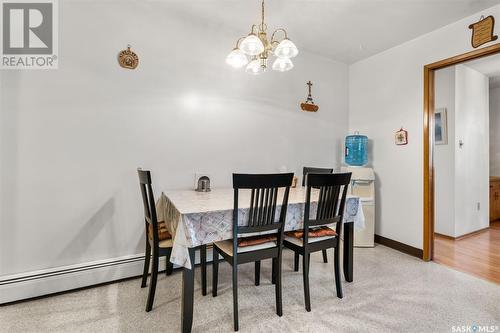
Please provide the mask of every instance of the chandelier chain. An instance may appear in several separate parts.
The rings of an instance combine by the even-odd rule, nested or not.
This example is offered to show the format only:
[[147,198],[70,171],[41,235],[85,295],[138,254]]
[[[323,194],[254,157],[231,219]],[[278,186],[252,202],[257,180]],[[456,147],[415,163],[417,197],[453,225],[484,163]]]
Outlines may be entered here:
[[265,6],[264,1],[266,0],[262,0],[262,14],[261,21],[261,25],[264,26],[264,22],[265,10]]

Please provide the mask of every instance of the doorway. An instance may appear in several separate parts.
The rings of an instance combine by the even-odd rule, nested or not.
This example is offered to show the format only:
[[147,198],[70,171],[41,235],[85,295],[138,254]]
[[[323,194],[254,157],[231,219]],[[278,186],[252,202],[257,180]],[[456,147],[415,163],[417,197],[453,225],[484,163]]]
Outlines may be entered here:
[[[471,273],[480,271],[481,267],[486,269],[482,277],[491,280],[491,276],[487,276],[493,269],[484,266],[491,262],[488,251],[493,251],[495,246],[500,246],[500,223],[493,222],[490,228],[490,216],[494,221],[495,207],[494,202],[495,194],[490,194],[490,168],[495,176],[495,163],[483,157],[489,155],[489,98],[490,84],[495,85],[495,80],[500,81],[500,43],[495,45],[450,58],[424,67],[424,260],[434,260],[464,271],[470,268]],[[492,271],[498,270],[498,282],[500,282],[500,260]],[[498,192],[498,213],[500,217],[500,177]],[[495,136],[491,142],[500,142]],[[470,253],[470,261],[465,260]]]

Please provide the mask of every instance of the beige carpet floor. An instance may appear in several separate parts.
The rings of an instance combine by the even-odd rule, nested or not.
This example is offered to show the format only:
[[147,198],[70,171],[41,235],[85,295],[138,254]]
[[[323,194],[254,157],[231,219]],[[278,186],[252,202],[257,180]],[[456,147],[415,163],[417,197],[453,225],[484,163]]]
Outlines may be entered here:
[[[301,273],[292,272],[293,254],[286,252],[283,268],[283,289],[284,314],[281,318],[275,315],[275,300],[274,287],[270,282],[270,262],[263,262],[261,286],[253,286],[253,264],[240,266],[239,282],[240,318],[240,332],[452,332],[454,327],[465,326],[488,326],[500,333],[500,286],[434,263],[428,263],[381,246],[370,249],[355,249],[354,283],[343,282],[344,299],[336,298],[332,263],[322,264],[320,252],[313,256],[311,266],[311,289],[312,313],[305,312]],[[180,294],[181,274],[178,270],[169,278],[162,274],[159,279],[154,309],[149,314],[144,311],[148,289],[141,289],[139,279],[132,280],[12,305],[0,307],[0,332],[180,332]],[[211,295],[201,296],[199,274],[199,267],[196,272],[196,282],[193,332],[232,332],[232,299],[230,266],[225,263],[220,266],[219,279],[219,296],[213,299]],[[208,268],[208,285],[211,292],[211,267]]]

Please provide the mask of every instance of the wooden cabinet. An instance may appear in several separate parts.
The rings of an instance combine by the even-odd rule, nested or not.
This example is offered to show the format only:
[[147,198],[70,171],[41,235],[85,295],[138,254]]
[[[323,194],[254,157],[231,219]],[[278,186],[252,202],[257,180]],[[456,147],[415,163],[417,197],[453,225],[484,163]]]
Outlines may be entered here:
[[490,221],[493,221],[500,220],[500,177],[490,177]]

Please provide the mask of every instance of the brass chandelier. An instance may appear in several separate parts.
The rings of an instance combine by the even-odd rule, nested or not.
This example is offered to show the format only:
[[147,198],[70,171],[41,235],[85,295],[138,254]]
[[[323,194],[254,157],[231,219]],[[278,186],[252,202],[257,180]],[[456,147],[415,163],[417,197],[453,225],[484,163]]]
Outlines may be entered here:
[[[284,72],[290,70],[294,67],[293,63],[291,59],[298,55],[298,50],[294,43],[288,37],[286,30],[282,28],[275,30],[272,34],[269,42],[267,35],[267,26],[264,20],[265,8],[264,0],[262,0],[262,10],[261,23],[258,25],[252,25],[251,30],[248,36],[239,38],[236,43],[236,46],[226,58],[226,63],[235,68],[241,68],[246,66],[246,72],[256,75],[265,72],[268,66],[268,59],[273,54],[276,58],[272,65],[272,69],[277,71]],[[280,33],[284,34],[281,41],[274,37]]]

